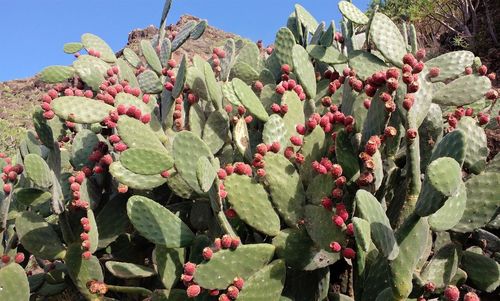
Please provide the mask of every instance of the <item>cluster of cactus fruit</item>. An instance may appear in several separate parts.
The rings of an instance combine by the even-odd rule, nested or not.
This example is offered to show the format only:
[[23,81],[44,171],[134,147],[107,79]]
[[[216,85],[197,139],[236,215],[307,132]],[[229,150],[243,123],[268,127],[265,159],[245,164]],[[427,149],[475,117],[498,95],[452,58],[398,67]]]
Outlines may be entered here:
[[67,43],[63,50],[77,57],[72,66],[50,66],[40,73],[44,81],[58,84],[42,97],[41,106],[33,114],[35,131],[28,131],[14,159],[1,157],[0,225],[2,262],[0,266],[0,300],[39,300],[74,287],[86,300],[278,300],[424,300],[439,297],[449,301],[474,300],[499,290],[500,278],[498,229],[500,225],[500,156],[489,160],[485,128],[498,128],[500,119],[488,117],[499,109],[491,82],[496,79],[470,51],[455,51],[427,60],[425,50],[418,48],[414,26],[398,28],[389,18],[375,10],[366,15],[348,1],[340,1],[341,31],[317,21],[299,4],[278,33],[273,47],[264,48],[261,42],[228,39],[206,60],[198,56],[176,62],[172,55],[186,40],[200,38],[208,23],[189,21],[177,32],[169,32],[164,24],[172,1],[166,1],[157,37],[140,42],[141,56],[126,47],[120,59],[100,37],[84,33],[81,42]]

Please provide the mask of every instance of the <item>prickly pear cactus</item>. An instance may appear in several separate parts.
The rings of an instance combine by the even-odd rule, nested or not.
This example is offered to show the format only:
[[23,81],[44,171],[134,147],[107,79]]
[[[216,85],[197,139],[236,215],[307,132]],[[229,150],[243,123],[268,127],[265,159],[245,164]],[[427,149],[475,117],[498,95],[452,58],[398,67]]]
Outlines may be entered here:
[[157,37],[141,41],[139,54],[128,48],[118,58],[104,40],[92,34],[84,34],[79,42],[66,43],[63,50],[78,57],[71,66],[49,66],[41,72],[41,80],[57,84],[44,95],[34,116],[35,132],[30,132],[13,159],[1,154],[0,227],[0,300],[38,300],[76,288],[86,300],[321,300],[426,300],[459,294],[463,285],[481,295],[493,294],[499,287],[498,238],[500,195],[499,157],[489,160],[485,128],[498,128],[498,117],[489,119],[499,94],[491,87],[492,74],[468,51],[458,51],[431,58],[417,46],[414,26],[401,28],[376,9],[365,14],[349,1],[339,1],[341,32],[316,20],[303,6],[296,5],[286,24],[277,32],[274,48],[242,39],[229,39],[208,58],[183,56],[179,63],[172,56],[187,40],[200,38],[208,22],[189,21],[176,33],[165,25],[171,1],[166,1]]

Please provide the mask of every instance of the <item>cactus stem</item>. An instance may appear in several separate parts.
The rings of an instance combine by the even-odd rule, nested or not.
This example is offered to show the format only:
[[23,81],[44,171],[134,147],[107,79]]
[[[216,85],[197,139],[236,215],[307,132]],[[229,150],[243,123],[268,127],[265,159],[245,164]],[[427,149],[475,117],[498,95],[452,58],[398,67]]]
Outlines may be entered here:
[[117,286],[114,285],[107,285],[108,290],[111,291],[120,293],[131,294],[137,294],[143,296],[149,297],[153,294],[150,290],[140,287]]

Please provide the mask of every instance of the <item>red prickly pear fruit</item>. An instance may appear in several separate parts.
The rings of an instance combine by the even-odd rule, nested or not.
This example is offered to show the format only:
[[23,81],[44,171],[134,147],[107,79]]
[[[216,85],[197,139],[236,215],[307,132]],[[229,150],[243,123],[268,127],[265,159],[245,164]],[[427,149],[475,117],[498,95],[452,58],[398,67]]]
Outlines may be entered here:
[[76,183],[72,183],[70,186],[70,188],[72,191],[76,191],[75,192],[80,190],[80,184],[79,184],[75,182]]
[[398,89],[399,85],[399,84],[398,80],[394,78],[391,78],[386,81],[386,86],[389,91],[394,91]]
[[159,174],[164,178],[169,178],[170,176],[170,172],[169,174],[168,170],[164,170],[166,171],[163,171]]
[[150,122],[151,120],[151,116],[148,112],[147,114],[142,115],[140,119],[142,123],[146,124]]
[[445,300],[450,301],[458,301],[460,297],[460,292],[458,288],[456,286],[452,285],[448,285],[445,289],[444,292],[444,296]]
[[93,96],[93,92],[90,90],[86,90],[83,94],[84,97],[88,98],[92,98]]
[[231,299],[225,294],[221,294],[218,299],[218,301],[231,301]]
[[281,67],[281,71],[285,74],[289,74],[291,71],[291,67],[287,64],[283,64]]
[[82,225],[82,227],[85,232],[89,232],[91,229],[91,228],[90,224],[86,224]]
[[127,192],[128,190],[128,186],[123,184],[119,184],[117,189],[119,193],[123,193],[122,194]]
[[464,296],[463,301],[480,301],[480,299],[476,293],[472,292],[469,292]]
[[419,86],[418,82],[415,81],[411,82],[408,86],[408,93],[414,93],[418,91],[419,87]]
[[354,259],[356,256],[356,252],[351,248],[345,248],[342,252],[342,256],[346,258],[347,259]]
[[22,165],[21,164],[17,164],[13,166],[12,169],[12,170],[18,174],[21,174],[22,173],[24,169]]
[[450,126],[450,127],[454,128],[456,127],[458,122],[457,118],[452,115],[448,116],[448,123]]
[[337,178],[341,176],[343,172],[341,165],[337,164],[333,164],[332,166],[331,173],[334,178]]
[[303,144],[302,139],[298,136],[292,136],[290,139],[291,143],[296,146],[301,146]]
[[280,107],[281,112],[282,114],[286,114],[288,111],[288,105],[286,104],[282,104]]
[[10,256],[6,255],[2,255],[1,258],[1,262],[5,264],[8,264],[10,261]]
[[273,112],[273,113],[277,114],[281,113],[281,109],[280,105],[279,105],[275,103],[271,105],[271,109]]
[[294,155],[294,151],[293,147],[287,147],[284,152],[284,156],[288,159],[291,159]]
[[200,294],[201,290],[200,286],[195,284],[193,284],[189,286],[186,291],[188,299],[189,298],[194,298],[198,296]]
[[25,257],[24,253],[19,252],[15,255],[14,260],[17,264],[23,263],[21,262],[24,262],[25,258]]
[[361,92],[363,89],[363,82],[359,80],[357,80],[353,82],[352,86],[353,90],[357,92]]
[[114,66],[111,68],[114,74],[118,74],[119,72],[119,67],[118,66]]
[[368,98],[364,100],[363,104],[365,108],[365,109],[369,109],[371,105],[371,99],[368,99]]
[[88,250],[90,249],[91,245],[90,246],[90,241],[88,240],[84,240],[81,245],[83,249]]
[[209,247],[205,247],[202,252],[202,255],[205,261],[206,259],[207,261],[211,259],[213,255],[213,250]]
[[118,143],[114,145],[114,150],[118,152],[122,152],[126,150],[127,148],[128,150],[128,146],[125,144],[121,142]]
[[214,241],[213,248],[214,251],[219,251],[222,247],[222,240],[220,238],[216,238]]
[[256,148],[257,153],[263,156],[266,154],[268,150],[267,146],[263,143],[259,144],[258,144]]
[[345,224],[343,219],[339,216],[338,215],[334,215],[332,218],[332,222],[338,227],[342,227]]
[[346,178],[345,176],[341,176],[335,180],[335,184],[337,187],[341,187],[346,184]]
[[225,169],[222,168],[218,170],[217,175],[220,180],[224,180],[227,176],[227,173]]
[[398,79],[400,74],[399,69],[395,68],[390,68],[386,70],[386,77],[387,79],[391,78]]
[[349,223],[347,226],[346,233],[347,235],[352,236],[354,235],[354,227],[352,223]]
[[418,62],[416,58],[410,53],[408,53],[404,55],[403,59],[403,63],[406,64],[410,65],[413,68]]
[[172,91],[174,87],[174,85],[170,82],[165,82],[164,84],[164,88],[169,91]]
[[80,239],[83,241],[89,240],[90,237],[88,233],[84,232],[80,234]]
[[265,177],[266,175],[266,171],[262,168],[258,168],[260,169],[257,169],[256,173],[258,177]]
[[429,282],[424,285],[424,290],[427,292],[431,293],[435,291],[436,287],[434,283],[433,282]]
[[80,223],[82,226],[85,225],[89,224],[89,219],[87,217],[83,217],[80,219]]
[[332,251],[332,252],[337,253],[341,251],[341,246],[338,242],[334,241],[335,242],[331,242],[329,246]]
[[196,270],[196,264],[190,262],[186,262],[188,263],[185,263],[183,268],[184,270],[184,274],[189,275],[194,275],[194,273]]
[[266,49],[266,53],[269,55],[271,55],[273,51],[273,48],[271,47],[267,47]]
[[409,98],[406,98],[404,99],[402,104],[404,109],[409,110],[410,110],[413,105],[413,100]]
[[365,146],[365,152],[371,156],[373,156],[376,152],[378,148],[377,145],[369,140]]
[[296,81],[292,79],[289,79],[287,85],[288,83],[288,90],[293,90],[297,85]]
[[471,67],[467,67],[464,69],[464,73],[467,75],[468,75],[472,74],[473,70]]
[[42,102],[48,103],[50,104],[52,100],[52,99],[48,94],[44,94],[43,96],[42,94]]
[[233,108],[231,104],[229,104],[224,107],[225,110],[228,114],[232,112]]
[[426,54],[426,50],[423,48],[422,48],[418,50],[417,51],[415,55],[416,59],[420,61],[424,58],[425,58]]
[[326,96],[321,99],[322,106],[323,105],[325,107],[330,107],[332,103],[332,101],[331,97],[327,96]]
[[228,164],[224,167],[224,168],[227,174],[228,175],[229,175],[233,174],[234,170],[234,167],[232,165]]
[[323,197],[321,200],[321,204],[324,208],[328,210],[332,210],[333,204],[332,200],[331,199],[327,197]]
[[236,300],[239,294],[239,289],[237,287],[233,286],[229,286],[227,289],[227,296],[233,300]]
[[412,128],[411,128],[406,131],[406,135],[407,139],[415,139],[417,136],[417,130]]
[[55,114],[52,110],[48,110],[50,111],[47,111],[42,114],[44,118],[49,120],[53,118],[54,118]]
[[221,244],[222,248],[226,249],[230,247],[231,247],[232,242],[232,238],[228,235],[223,235],[221,239]]
[[122,104],[121,104],[117,106],[117,111],[118,115],[123,115],[127,113],[128,111],[128,109],[126,105]]
[[392,96],[389,94],[385,92],[384,92],[380,95],[380,99],[385,103],[392,100]]
[[242,290],[244,285],[244,279],[240,277],[236,277],[235,279],[234,277],[233,284],[237,289]]
[[[337,90],[337,86],[336,86],[335,82],[330,82],[328,87],[328,91],[330,94],[334,94]],[[303,91],[298,92],[294,90],[297,94],[303,93],[301,92]]]
[[366,86],[365,84],[364,90],[366,95],[370,97],[373,97],[376,93],[377,89],[378,88],[369,84],[367,84]]
[[278,94],[282,95],[284,94],[286,90],[283,86],[284,85],[279,84],[281,85],[276,86],[275,92]]
[[264,87],[263,83],[260,81],[256,81],[253,86],[254,88],[257,92],[261,92]]
[[482,66],[478,67],[477,71],[479,75],[486,75],[488,70],[488,68],[484,65],[480,65]]
[[281,147],[280,143],[276,141],[271,144],[270,151],[274,153],[278,153]]
[[89,260],[91,258],[92,254],[90,251],[86,251],[82,253],[82,258],[85,260]]
[[67,96],[74,96],[74,91],[70,88],[68,88],[64,90],[64,95]]
[[109,141],[113,144],[120,142],[121,140],[120,136],[116,135],[117,134],[112,134],[114,135],[109,136]]
[[480,125],[483,125],[488,124],[490,120],[490,116],[487,114],[482,114],[478,116],[478,120]]
[[296,132],[301,135],[305,135],[306,133],[306,127],[302,124],[297,124],[296,127]]
[[339,215],[344,221],[344,222],[348,219],[349,215],[349,214],[346,209],[342,209],[344,210],[337,210],[337,215]]
[[226,210],[225,213],[226,216],[231,219],[234,218],[238,217],[237,216],[237,214],[235,210],[231,208],[230,208]]
[[218,296],[220,293],[220,291],[216,289],[211,289],[213,290],[210,290],[208,294],[211,296]]
[[54,99],[58,97],[58,93],[55,89],[51,89],[46,93],[53,99]]
[[496,73],[492,72],[493,73],[490,73],[486,76],[492,81],[496,80]]
[[10,171],[8,174],[8,179],[13,182],[17,179],[18,174],[14,171]]
[[245,106],[239,105],[237,109],[239,115],[244,115],[246,112],[246,108],[244,107]]
[[387,126],[389,127],[385,128],[384,133],[385,136],[391,138],[396,136],[397,132],[396,128],[395,128],[391,126]]
[[387,78],[387,72],[384,72],[380,71],[375,73],[374,73],[370,79],[371,82],[370,83],[375,85],[376,86],[380,86],[382,85],[386,82]]
[[177,64],[175,60],[176,59],[169,59],[167,63],[170,68],[175,68]]
[[498,92],[496,90],[492,89],[490,89],[490,91],[489,89],[485,95],[486,98],[490,100],[496,100],[498,97]]
[[40,103],[42,104],[40,105],[43,110],[46,111],[50,111],[51,109],[51,105],[49,103],[45,102],[42,102],[44,103]]
[[405,73],[409,73],[411,74],[413,67],[408,64],[404,64],[406,65],[403,65],[402,70],[404,76]]
[[112,164],[113,163],[113,159],[111,155],[109,154],[104,155],[101,159],[101,161],[104,165],[108,165],[108,166]]
[[433,78],[439,76],[440,72],[440,68],[436,67],[432,67],[431,69],[430,67],[429,73],[429,77]]
[[231,243],[230,248],[234,250],[235,249],[241,244],[241,241],[239,237],[235,237],[231,239]]

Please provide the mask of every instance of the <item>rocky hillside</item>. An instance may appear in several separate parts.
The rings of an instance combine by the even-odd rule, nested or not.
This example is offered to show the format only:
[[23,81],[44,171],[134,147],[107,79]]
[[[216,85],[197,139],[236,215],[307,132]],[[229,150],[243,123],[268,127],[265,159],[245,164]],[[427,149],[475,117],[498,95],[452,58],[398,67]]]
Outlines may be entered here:
[[[24,79],[0,82],[0,152],[14,153],[18,140],[24,135],[25,130],[31,128],[31,113],[34,107],[38,102],[42,94],[50,88],[45,84],[36,76]],[[210,26],[208,26],[203,36],[197,40],[188,40],[181,49],[177,50],[174,56],[177,60],[183,53],[187,53],[190,58],[196,54],[206,58],[210,56],[213,48],[227,38],[234,37],[236,35],[225,32]],[[143,39],[149,39],[158,33],[158,29],[152,25],[144,29],[136,29],[129,33],[128,40],[126,47],[132,48],[134,51],[139,52],[139,41]],[[185,23],[191,20],[199,20],[198,18],[188,15],[184,15],[176,24],[169,27],[172,30],[177,30]],[[121,55],[121,49],[116,55]]]

